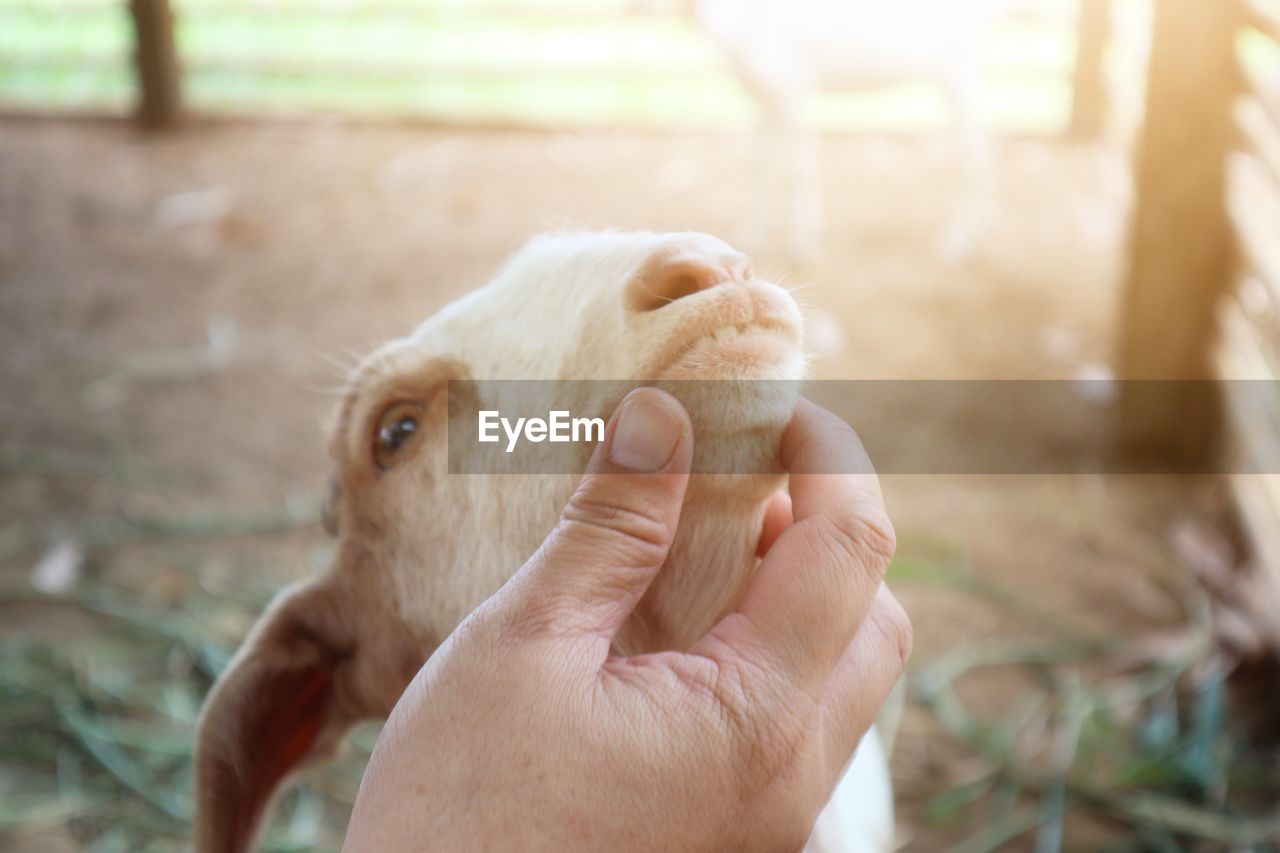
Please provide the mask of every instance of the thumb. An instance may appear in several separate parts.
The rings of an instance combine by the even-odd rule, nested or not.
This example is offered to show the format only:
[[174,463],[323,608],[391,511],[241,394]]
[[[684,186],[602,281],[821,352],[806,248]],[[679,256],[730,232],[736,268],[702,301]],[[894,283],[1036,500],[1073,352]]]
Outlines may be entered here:
[[588,636],[610,641],[628,617],[665,560],[676,530],[688,479],[693,448],[691,423],[682,405],[671,395],[653,388],[639,388],[627,395],[607,425],[604,442],[597,448],[584,475],[551,534],[517,576],[513,590],[518,617],[530,628],[562,635]]

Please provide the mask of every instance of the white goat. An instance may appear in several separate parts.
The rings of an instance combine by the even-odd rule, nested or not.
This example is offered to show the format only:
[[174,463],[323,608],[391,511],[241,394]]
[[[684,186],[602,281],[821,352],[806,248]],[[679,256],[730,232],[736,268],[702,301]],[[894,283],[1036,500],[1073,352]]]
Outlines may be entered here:
[[[938,243],[942,255],[956,261],[971,252],[989,215],[991,188],[990,155],[977,104],[982,72],[982,48],[995,21],[1018,5],[1034,3],[1037,9],[1045,0],[708,0],[680,0],[702,32],[723,50],[736,77],[759,105],[761,121],[756,172],[764,177],[761,202],[771,209],[779,208],[777,186],[784,186],[790,250],[800,259],[813,260],[821,255],[823,224],[821,184],[815,133],[804,112],[812,93],[872,89],[916,79],[932,79],[942,88],[951,105],[964,178],[963,199]],[[636,11],[651,11],[662,4],[654,0],[635,0]]]
[[[694,424],[697,468],[710,473],[693,478],[669,559],[614,644],[618,654],[687,648],[735,606],[759,561],[755,551],[767,499],[786,483],[775,457],[804,369],[800,311],[786,290],[754,277],[745,257],[712,236],[617,234],[568,235],[538,239],[516,255],[492,283],[445,308],[406,338],[391,342],[366,359],[350,379],[331,446],[335,472],[327,516],[340,540],[332,569],[279,595],[216,685],[202,714],[196,758],[197,849],[203,853],[238,853],[251,846],[275,790],[298,766],[328,756],[353,721],[387,714],[434,648],[536,550],[557,521],[593,448],[569,445],[570,463],[526,477],[452,473],[494,446],[457,438],[476,435],[476,410],[522,412],[531,382],[502,382],[450,387],[450,379],[547,379],[574,396],[574,415],[607,418],[630,384],[675,382]],[[875,732],[867,737],[815,829],[811,850],[883,852],[892,848],[892,783]]]

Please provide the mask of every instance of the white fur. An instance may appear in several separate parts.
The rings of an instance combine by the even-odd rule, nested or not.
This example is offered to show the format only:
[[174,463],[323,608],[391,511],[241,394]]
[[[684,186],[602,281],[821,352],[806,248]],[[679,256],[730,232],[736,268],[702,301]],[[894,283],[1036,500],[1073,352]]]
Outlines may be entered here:
[[887,759],[878,732],[873,728],[863,740],[827,806],[820,815],[805,849],[807,853],[887,853],[895,848],[893,790]]

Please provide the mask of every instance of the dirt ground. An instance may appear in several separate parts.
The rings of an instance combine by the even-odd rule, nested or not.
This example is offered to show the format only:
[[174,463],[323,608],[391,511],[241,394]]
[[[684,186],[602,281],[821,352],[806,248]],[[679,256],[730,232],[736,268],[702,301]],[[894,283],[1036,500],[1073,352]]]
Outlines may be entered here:
[[[323,427],[344,369],[359,355],[487,279],[504,256],[533,232],[570,226],[706,230],[733,239],[745,230],[755,191],[745,177],[748,141],[735,136],[457,132],[343,126],[327,122],[207,127],[152,141],[116,124],[0,123],[0,577],[8,590],[23,583],[47,536],[95,521],[223,510],[275,510],[315,498],[326,477]],[[789,267],[775,247],[757,256],[760,267],[801,288],[801,301],[828,319],[817,375],[824,378],[1056,378],[1096,374],[1109,355],[1128,203],[1125,163],[1109,153],[1042,139],[999,143],[995,221],[972,258],[953,265],[931,249],[958,190],[954,164],[939,141],[860,138],[827,139],[823,166],[828,192],[828,255],[816,268]],[[1169,526],[1188,518],[1212,521],[1220,510],[1217,488],[1211,481],[1108,477],[890,477],[885,485],[906,564],[958,566],[1040,608],[1020,613],[946,584],[904,578],[897,590],[917,626],[916,667],[975,641],[1047,636],[1041,609],[1083,631],[1123,637],[1178,622],[1181,567],[1169,544]],[[315,524],[282,533],[94,549],[85,571],[159,613],[183,606],[194,586],[227,606],[201,615],[210,632],[233,643],[255,614],[232,594],[243,584],[272,588],[324,561],[326,541]],[[974,759],[922,709],[909,702],[898,729],[894,765],[905,848],[934,851],[981,833],[995,794],[941,822],[925,814],[936,795],[974,776]],[[20,599],[0,605],[4,637],[85,638],[115,628],[56,606]],[[975,714],[998,717],[1026,685],[1017,675],[995,673],[964,680],[961,692]],[[74,848],[84,831],[65,821],[10,826],[13,844],[38,849]],[[1069,819],[1065,849],[1092,849],[1106,827],[1090,818]],[[227,343],[227,362],[200,352],[212,324]],[[341,828],[344,795],[327,797],[328,824]],[[213,188],[183,204],[165,198]]]

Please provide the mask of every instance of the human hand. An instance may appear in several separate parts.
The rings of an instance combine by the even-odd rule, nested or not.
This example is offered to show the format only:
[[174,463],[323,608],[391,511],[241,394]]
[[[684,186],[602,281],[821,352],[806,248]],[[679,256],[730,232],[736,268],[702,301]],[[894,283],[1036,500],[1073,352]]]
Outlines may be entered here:
[[797,409],[780,447],[792,497],[771,503],[762,537],[763,560],[738,608],[687,651],[611,658],[610,643],[662,565],[676,531],[692,454],[692,432],[686,412],[673,397],[653,389],[639,389],[620,405],[581,483],[543,546],[502,589],[467,618],[428,661],[401,698],[376,745],[349,826],[346,849],[559,850],[799,849],[848,761],[900,674],[911,645],[910,622],[881,581],[895,545],[876,477],[855,434],[842,420],[804,401]]

